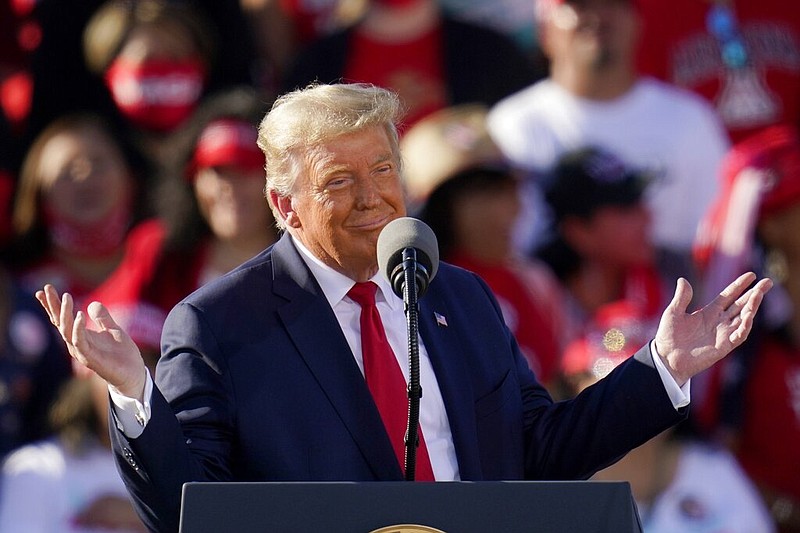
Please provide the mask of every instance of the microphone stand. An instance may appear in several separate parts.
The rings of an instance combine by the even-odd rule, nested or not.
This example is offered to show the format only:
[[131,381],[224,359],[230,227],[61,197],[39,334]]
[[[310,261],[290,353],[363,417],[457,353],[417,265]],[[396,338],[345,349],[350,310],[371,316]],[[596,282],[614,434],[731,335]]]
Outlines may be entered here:
[[402,251],[404,277],[403,292],[404,308],[407,324],[409,363],[408,403],[408,415],[407,430],[405,436],[405,480],[414,482],[415,476],[417,449],[419,442],[418,434],[420,401],[422,394],[420,380],[418,330],[418,302],[417,269],[422,267],[417,263],[416,248],[408,247]]

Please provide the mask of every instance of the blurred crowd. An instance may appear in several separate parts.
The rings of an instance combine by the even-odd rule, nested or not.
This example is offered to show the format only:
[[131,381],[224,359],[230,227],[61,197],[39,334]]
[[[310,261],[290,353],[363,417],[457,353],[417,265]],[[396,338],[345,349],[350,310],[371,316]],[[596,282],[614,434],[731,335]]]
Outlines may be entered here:
[[691,280],[696,301],[707,301],[739,273],[751,269],[776,281],[749,341],[722,363],[692,381],[692,407],[688,421],[637,449],[595,478],[630,481],[645,532],[800,532],[800,42],[800,6],[780,0],[159,0],[0,0],[0,461],[0,532],[142,531],[115,470],[108,445],[107,390],[91,372],[74,370],[59,338],[32,295],[46,283],[73,295],[79,308],[99,299],[131,335],[155,373],[162,321],[180,299],[271,245],[279,236],[264,196],[264,156],[256,143],[259,122],[279,94],[311,83],[368,82],[396,90],[406,109],[401,141],[409,213],[429,223],[439,238],[442,259],[479,273],[495,293],[509,327],[539,379],[557,399],[576,395],[649,341],[679,277]]

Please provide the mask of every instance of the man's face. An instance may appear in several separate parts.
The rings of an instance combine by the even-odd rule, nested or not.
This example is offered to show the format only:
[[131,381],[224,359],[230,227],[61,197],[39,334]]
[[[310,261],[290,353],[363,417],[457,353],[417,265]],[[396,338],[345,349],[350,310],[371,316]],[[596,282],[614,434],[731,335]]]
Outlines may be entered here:
[[637,13],[630,0],[571,0],[554,7],[545,24],[545,46],[551,59],[566,61],[578,68],[590,68],[598,70],[623,62],[633,62],[639,22]]
[[384,129],[378,126],[337,137],[312,149],[306,154],[302,174],[298,178],[295,191],[291,196],[274,198],[289,229],[315,256],[336,270],[357,281],[366,281],[377,272],[376,244],[379,233],[387,223],[406,214],[398,158]]

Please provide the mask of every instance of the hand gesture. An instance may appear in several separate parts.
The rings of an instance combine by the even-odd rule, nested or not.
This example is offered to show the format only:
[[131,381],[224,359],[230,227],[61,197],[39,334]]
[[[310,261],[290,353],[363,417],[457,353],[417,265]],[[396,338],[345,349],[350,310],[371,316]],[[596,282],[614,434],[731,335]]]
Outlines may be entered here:
[[88,314],[98,329],[94,330],[88,328],[86,314],[79,310],[75,315],[73,300],[69,293],[64,293],[62,298],[52,285],[47,284],[42,291],[36,291],[36,297],[48,314],[51,322],[57,327],[71,356],[78,362],[95,372],[109,384],[125,396],[142,399],[146,377],[145,365],[138,348],[129,335],[118,326],[105,307],[100,302],[92,302],[87,309]]
[[764,296],[772,286],[772,281],[767,278],[761,280],[753,287],[745,292],[757,277],[750,272],[742,275],[722,291],[716,298],[703,308],[690,314],[686,311],[694,293],[691,286],[683,277],[678,280],[675,295],[663,314],[655,338],[656,350],[676,381],[681,386],[693,376],[710,367],[744,342],[752,328],[754,317]]

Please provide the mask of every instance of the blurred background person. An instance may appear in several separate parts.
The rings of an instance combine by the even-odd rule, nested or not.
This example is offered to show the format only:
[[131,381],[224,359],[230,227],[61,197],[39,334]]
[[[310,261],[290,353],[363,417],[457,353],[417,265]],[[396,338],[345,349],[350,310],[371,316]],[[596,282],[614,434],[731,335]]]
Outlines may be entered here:
[[315,41],[352,24],[362,16],[370,0],[239,0],[242,8],[247,17],[262,64],[274,69],[274,82],[280,84],[296,54]]
[[32,293],[22,290],[0,262],[0,460],[13,449],[22,445],[45,437],[51,433],[47,418],[47,412],[59,388],[71,375],[70,360],[59,337],[51,332],[52,328],[47,317],[36,308]]
[[598,148],[590,147],[565,153],[558,162],[545,197],[553,216],[549,239],[535,254],[550,267],[565,289],[566,337],[571,340],[581,335],[598,309],[615,301],[625,301],[648,319],[658,318],[666,303],[655,261],[654,247],[650,233],[651,215],[643,195],[649,179],[647,174],[628,167],[612,153]]
[[[103,66],[95,64],[99,54],[116,54],[121,46],[128,32],[137,33],[140,44],[144,44],[141,27],[145,25],[164,27],[167,19],[184,19],[170,22],[173,42],[181,42],[188,31],[197,46],[215,49],[214,58],[225,58],[225,62],[214,60],[206,74],[206,91],[211,92],[229,84],[250,83],[254,50],[246,21],[238,0],[200,0],[138,1],[83,0],[79,2],[58,0],[37,0],[28,2],[13,1],[14,5],[26,6],[26,18],[38,24],[40,41],[30,57],[30,70],[32,77],[32,104],[26,131],[26,139],[34,138],[43,127],[56,117],[68,112],[91,110],[106,114],[113,112],[116,108],[103,78]],[[86,28],[93,16],[101,28],[91,32],[103,34],[91,45],[93,58],[91,63],[87,61]]]
[[752,1],[742,0],[677,0],[670,2],[655,0],[638,0],[644,28],[639,55],[641,71],[697,93],[713,104],[733,140],[740,141],[766,127],[777,124],[800,125],[800,10],[796,5],[777,0]]
[[563,344],[561,339],[563,295],[556,280],[545,264],[516,254],[512,244],[512,233],[520,205],[517,176],[503,164],[501,154],[488,135],[485,124],[487,107],[479,104],[464,104],[443,109],[428,116],[409,129],[401,142],[404,181],[407,189],[410,211],[426,222],[437,236],[441,257],[447,261],[477,273],[485,280],[498,300],[504,316],[530,366],[545,386],[552,385]]
[[[618,462],[594,475],[592,481],[629,481],[645,533],[739,532],[744,533],[767,533],[775,531],[775,525],[755,486],[730,452],[726,448],[686,436],[679,425],[662,433],[630,452]],[[653,336],[657,323],[652,317],[643,317],[635,306],[626,301],[618,301],[603,306],[596,311],[585,334],[571,343],[565,351],[561,369],[566,392],[569,397],[577,395],[585,388],[606,376],[611,370],[633,354],[639,345]]]
[[[277,0],[240,0],[239,3],[252,38],[254,57],[251,69],[254,84],[270,99],[274,98],[279,92],[287,67],[297,53],[318,30],[323,31],[322,26],[317,29],[315,14],[332,12],[340,0],[317,1],[313,2]],[[306,21],[304,8],[310,9],[308,35],[304,34],[306,27],[300,20]]]
[[455,18],[490,27],[511,37],[536,64],[541,64],[543,69],[546,69],[538,44],[535,20],[535,3],[527,0],[500,0],[490,3],[479,0],[438,0],[444,10]]
[[276,0],[242,0],[247,2],[275,3],[288,19],[290,28],[299,49],[311,43],[317,39],[333,33],[354,22],[362,15],[370,0]]
[[164,136],[173,131],[190,116],[206,92],[211,72],[218,61],[218,35],[193,4],[155,0],[128,2],[124,0],[108,0],[93,14],[84,31],[84,51],[86,63],[91,72],[102,79],[114,104],[129,130],[133,131],[142,151],[155,163],[162,163],[167,156],[164,151],[169,149]]
[[147,531],[136,515],[125,488],[114,464],[108,431],[108,392],[106,383],[89,370],[82,370],[82,377],[73,377],[62,389],[51,411],[51,420],[55,433],[54,437],[21,447],[9,455],[3,464],[0,487],[0,530],[6,532],[23,531],[28,533],[81,532],[111,531],[129,533]]
[[709,287],[717,286],[720,276],[734,268],[749,265],[769,273],[775,281],[777,291],[765,301],[765,313],[747,343],[740,347],[721,368],[711,373],[696,416],[700,429],[720,438],[735,451],[745,469],[760,488],[782,532],[800,532],[800,413],[800,138],[796,127],[780,125],[769,127],[735,144],[725,161],[721,196],[708,217],[696,251]]
[[130,236],[143,239],[151,226],[135,224],[146,215],[145,198],[148,169],[135,150],[126,142],[122,131],[114,130],[105,119],[93,114],[78,114],[61,117],[46,128],[32,144],[23,163],[13,210],[14,239],[6,256],[10,266],[23,287],[29,289],[47,282],[73,292],[79,300],[102,282],[121,262]]
[[103,285],[94,290],[89,299],[103,301],[153,364],[160,353],[159,340],[164,319],[173,306],[194,290],[225,273],[263,250],[277,239],[277,230],[263,193],[265,158],[257,143],[257,125],[266,112],[268,106],[252,88],[238,87],[210,96],[171,140],[175,155],[168,174],[159,181],[158,192],[161,229],[154,237],[131,251]]
[[347,82],[366,82],[391,89],[398,93],[407,109],[404,124],[409,127],[428,114],[450,105],[476,102],[491,104],[531,83],[542,75],[535,72],[532,62],[511,38],[492,29],[458,20],[444,13],[436,0],[371,0],[367,6],[364,15],[353,24],[330,35],[318,39],[298,53],[284,80],[284,90],[303,87],[314,81],[328,83],[340,80]]
[[713,108],[696,94],[636,73],[635,57],[641,25],[637,2],[633,0],[539,0],[537,4],[540,44],[550,63],[550,76],[498,103],[489,113],[489,131],[511,164],[533,177],[526,186],[529,209],[521,217],[517,242],[526,251],[540,243],[547,224],[547,207],[541,200],[541,187],[546,187],[549,173],[563,152],[587,146],[598,146],[615,154],[632,167],[645,169],[654,177],[645,196],[653,217],[651,231],[661,273],[670,292],[678,275],[696,281],[692,271],[691,250],[698,224],[717,192],[719,164],[729,144],[725,131]]

